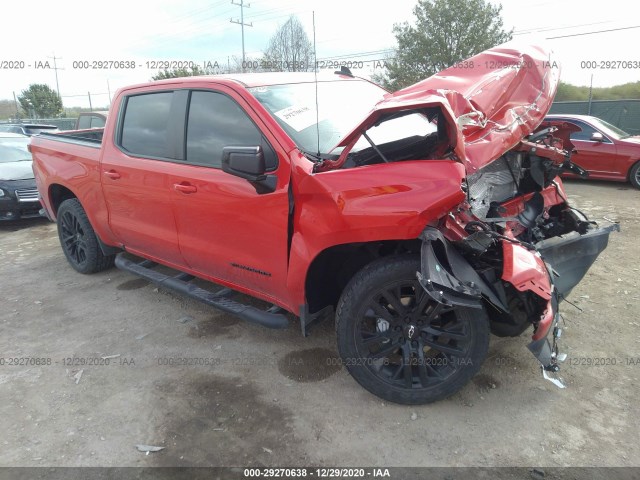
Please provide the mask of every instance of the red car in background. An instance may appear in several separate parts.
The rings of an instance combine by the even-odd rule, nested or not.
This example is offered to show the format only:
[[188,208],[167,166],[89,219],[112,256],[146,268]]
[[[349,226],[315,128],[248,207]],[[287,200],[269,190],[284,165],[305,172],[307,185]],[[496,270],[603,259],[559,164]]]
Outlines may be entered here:
[[[571,129],[570,140],[576,149],[571,156],[571,161],[588,172],[588,178],[593,179],[629,182],[636,188],[640,188],[640,136],[634,136],[596,117],[583,115],[554,114],[546,116],[544,121],[538,129],[546,128],[552,125],[558,126],[560,122],[568,124]],[[576,174],[566,172],[562,174],[571,178],[581,178]],[[578,130],[570,127],[578,127]]]

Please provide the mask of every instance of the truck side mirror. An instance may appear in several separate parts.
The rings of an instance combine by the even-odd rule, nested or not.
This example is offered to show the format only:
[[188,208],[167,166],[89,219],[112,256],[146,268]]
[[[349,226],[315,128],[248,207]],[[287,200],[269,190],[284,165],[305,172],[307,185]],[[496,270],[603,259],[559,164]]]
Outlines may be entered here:
[[248,147],[236,146],[228,146],[223,148],[222,165],[222,170],[227,173],[246,179],[252,182],[259,182],[265,180],[266,164],[261,146],[252,146]]
[[248,147],[234,146],[223,147],[222,170],[227,173],[248,180],[254,187],[259,195],[273,192],[276,190],[278,177],[274,174],[266,174],[266,164],[264,154],[261,146],[252,146]]
[[591,136],[591,140],[594,141],[599,142],[603,142],[604,140],[604,136],[599,132],[594,132]]

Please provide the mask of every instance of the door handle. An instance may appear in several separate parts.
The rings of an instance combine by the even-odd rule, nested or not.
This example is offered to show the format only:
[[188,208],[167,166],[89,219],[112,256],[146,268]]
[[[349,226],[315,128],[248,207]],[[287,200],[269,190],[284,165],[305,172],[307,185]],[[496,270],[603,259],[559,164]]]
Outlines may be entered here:
[[121,178],[121,176],[117,171],[113,170],[108,170],[110,171],[104,171],[104,175],[112,179],[117,179]]
[[173,186],[175,190],[186,194],[196,193],[197,191],[197,187],[193,185],[186,183],[181,183],[177,184],[174,184]]

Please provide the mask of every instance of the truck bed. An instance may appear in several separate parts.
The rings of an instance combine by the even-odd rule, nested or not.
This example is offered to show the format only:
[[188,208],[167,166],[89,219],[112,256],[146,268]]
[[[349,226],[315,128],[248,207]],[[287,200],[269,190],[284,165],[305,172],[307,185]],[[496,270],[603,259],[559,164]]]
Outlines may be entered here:
[[97,148],[101,146],[103,136],[104,128],[96,128],[98,129],[74,130],[55,133],[41,133],[40,136],[44,138],[67,142],[84,144],[88,146],[93,146]]

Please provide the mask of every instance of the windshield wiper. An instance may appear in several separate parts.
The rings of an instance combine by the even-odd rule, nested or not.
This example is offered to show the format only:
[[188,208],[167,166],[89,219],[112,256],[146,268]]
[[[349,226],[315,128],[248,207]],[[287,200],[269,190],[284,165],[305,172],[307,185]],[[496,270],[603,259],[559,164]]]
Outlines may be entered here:
[[313,153],[309,151],[299,148],[300,151],[309,159],[314,162],[319,163],[325,160],[337,160],[339,157],[339,155],[324,153]]

